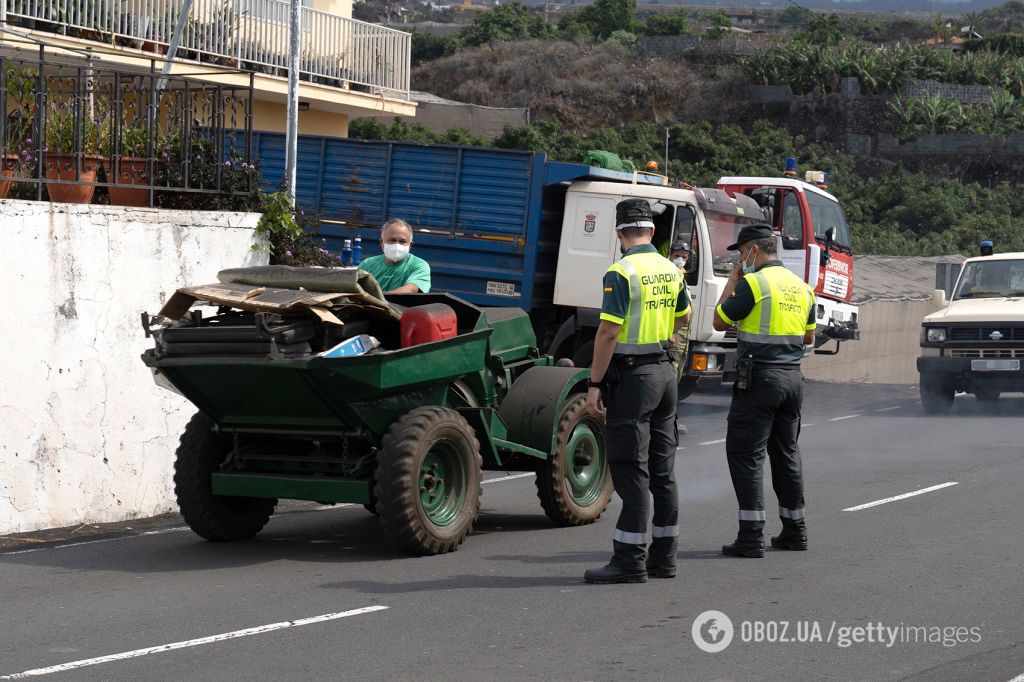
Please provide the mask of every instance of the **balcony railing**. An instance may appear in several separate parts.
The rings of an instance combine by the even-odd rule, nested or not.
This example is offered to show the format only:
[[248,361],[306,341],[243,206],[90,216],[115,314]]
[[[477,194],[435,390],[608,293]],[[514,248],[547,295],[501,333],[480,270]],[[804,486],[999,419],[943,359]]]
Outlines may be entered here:
[[[300,79],[334,87],[409,99],[411,36],[403,32],[302,7]],[[289,39],[287,0],[194,0],[176,57],[283,77],[287,76]],[[165,54],[183,5],[182,0],[0,0],[9,25],[52,32]]]

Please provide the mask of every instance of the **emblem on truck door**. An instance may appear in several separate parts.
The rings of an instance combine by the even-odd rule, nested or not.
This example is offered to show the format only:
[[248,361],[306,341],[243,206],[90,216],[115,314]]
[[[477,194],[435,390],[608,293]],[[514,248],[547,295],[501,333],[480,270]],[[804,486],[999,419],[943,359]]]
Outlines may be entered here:
[[589,234],[594,232],[596,228],[596,224],[597,214],[590,213],[585,215],[584,231]]

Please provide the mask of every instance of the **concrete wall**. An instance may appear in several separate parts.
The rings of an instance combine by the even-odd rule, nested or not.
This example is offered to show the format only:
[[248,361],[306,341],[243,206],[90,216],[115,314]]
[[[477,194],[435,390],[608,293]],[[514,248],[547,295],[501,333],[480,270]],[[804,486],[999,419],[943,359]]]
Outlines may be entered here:
[[183,398],[155,386],[139,356],[150,344],[140,326],[141,311],[155,312],[179,285],[215,281],[218,269],[264,260],[249,251],[258,215],[221,212],[186,212],[9,201],[0,201],[0,222],[4,229],[4,248],[0,257],[0,289],[4,293],[0,340],[0,534],[83,523],[121,520],[169,511],[173,504],[171,470],[177,439],[193,409]]
[[920,328],[923,317],[938,309],[929,301],[890,301],[878,300],[860,304],[861,340],[843,343],[837,356],[814,355],[803,362],[804,374],[810,379],[841,382],[845,381],[902,384],[918,384],[916,359],[919,355]]

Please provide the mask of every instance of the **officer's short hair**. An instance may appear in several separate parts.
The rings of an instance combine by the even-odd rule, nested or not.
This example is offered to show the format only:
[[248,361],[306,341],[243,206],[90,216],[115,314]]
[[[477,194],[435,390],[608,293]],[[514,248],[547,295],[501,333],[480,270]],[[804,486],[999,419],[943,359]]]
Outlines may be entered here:
[[626,238],[633,238],[654,232],[654,228],[646,227],[620,227],[616,229]]
[[753,240],[751,244],[758,247],[761,252],[767,255],[775,255],[777,252],[777,242],[775,237],[762,238],[764,239]]

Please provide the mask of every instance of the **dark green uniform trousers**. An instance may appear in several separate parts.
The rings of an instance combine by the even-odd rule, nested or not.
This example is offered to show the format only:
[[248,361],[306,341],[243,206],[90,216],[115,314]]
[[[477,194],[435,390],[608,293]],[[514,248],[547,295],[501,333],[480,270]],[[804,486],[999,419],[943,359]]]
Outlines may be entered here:
[[762,366],[754,368],[750,390],[734,389],[728,420],[726,447],[729,469],[739,505],[739,541],[756,542],[762,539],[766,516],[763,499],[762,473],[766,452],[770,461],[773,487],[779,502],[779,513],[785,534],[805,535],[804,500],[801,459],[798,443],[803,395],[803,375],[797,367],[773,369]]
[[660,566],[675,565],[678,533],[678,495],[674,472],[675,455],[678,444],[676,416],[677,404],[677,382],[673,366],[666,357],[665,361],[625,369],[616,361],[616,376],[605,391],[604,399],[607,412],[607,440],[609,464],[615,490],[622,500],[622,508],[613,536],[614,556],[611,563],[625,569],[644,569],[649,496],[653,496],[653,523],[650,556],[652,562]]

